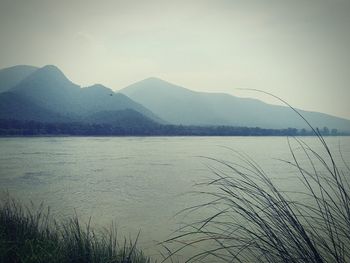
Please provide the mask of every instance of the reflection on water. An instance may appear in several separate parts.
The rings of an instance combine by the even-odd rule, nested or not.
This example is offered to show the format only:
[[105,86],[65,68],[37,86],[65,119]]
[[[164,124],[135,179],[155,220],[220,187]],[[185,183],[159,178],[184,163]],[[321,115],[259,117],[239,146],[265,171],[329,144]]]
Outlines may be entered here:
[[[188,194],[196,188],[194,185],[213,177],[208,166],[215,165],[214,162],[201,156],[212,157],[229,161],[237,161],[237,157],[227,147],[246,153],[262,166],[266,173],[279,180],[280,186],[298,190],[298,181],[294,168],[275,159],[291,160],[287,139],[282,137],[140,137],[103,137],[51,137],[49,138],[0,138],[0,182],[1,190],[9,192],[24,202],[31,200],[35,203],[45,202],[57,217],[66,217],[77,213],[83,220],[92,217],[92,222],[97,225],[108,226],[113,221],[117,223],[121,235],[135,237],[140,229],[141,233],[139,245],[151,254],[157,253],[156,242],[168,238],[172,231],[176,230],[181,222],[190,220],[183,215],[174,217],[175,214],[185,208],[203,201],[201,196]],[[335,158],[339,157],[338,146],[341,145],[342,152],[346,160],[350,160],[350,137],[325,138],[335,153]],[[315,138],[302,138],[317,150],[322,148]]]

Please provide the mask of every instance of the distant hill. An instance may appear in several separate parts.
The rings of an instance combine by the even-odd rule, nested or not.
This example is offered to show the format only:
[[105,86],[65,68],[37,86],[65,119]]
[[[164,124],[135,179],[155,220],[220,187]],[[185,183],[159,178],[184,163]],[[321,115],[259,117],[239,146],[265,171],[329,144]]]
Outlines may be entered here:
[[55,66],[50,65],[37,69],[20,81],[6,92],[0,94],[0,103],[2,111],[0,117],[4,119],[8,119],[13,118],[21,120],[52,121],[83,121],[88,120],[90,116],[105,116],[104,121],[109,122],[104,113],[109,112],[110,118],[112,112],[120,115],[119,111],[132,110],[139,113],[139,115],[145,118],[144,123],[150,120],[157,121],[161,121],[156,115],[138,103],[135,102],[123,94],[115,92],[101,85],[95,85],[86,88],[82,88],[72,82]]
[[[174,124],[193,125],[225,125],[281,129],[290,127],[299,128],[307,128],[305,124],[290,108],[282,106],[271,105],[255,99],[236,97],[228,94],[220,93],[214,93],[196,92],[170,83],[157,78],[149,78],[131,85],[119,91],[135,101],[140,103],[149,109],[162,119]],[[321,113],[300,110],[300,113],[304,115],[311,123],[315,127],[321,127],[336,128],[343,131],[350,131],[350,120],[344,119]]]
[[0,70],[0,94],[1,92],[5,92],[7,91],[18,84],[18,83],[38,69],[37,67],[25,65],[17,65],[19,66],[8,67],[10,68],[5,68]]

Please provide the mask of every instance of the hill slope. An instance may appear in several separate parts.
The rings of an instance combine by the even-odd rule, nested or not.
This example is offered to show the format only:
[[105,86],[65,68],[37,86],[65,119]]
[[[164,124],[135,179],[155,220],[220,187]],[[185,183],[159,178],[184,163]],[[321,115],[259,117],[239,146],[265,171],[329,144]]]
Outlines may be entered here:
[[16,94],[9,92],[5,92],[0,94],[0,119],[16,120],[20,120],[24,121],[29,120],[45,122],[63,122],[72,121],[72,120],[59,114],[46,109],[37,105],[28,99]]
[[17,65],[19,66],[8,67],[10,68],[5,68],[0,70],[0,94],[1,92],[5,92],[7,91],[18,84],[18,83],[38,69],[37,67],[24,65]]
[[[149,78],[131,85],[119,91],[135,101],[140,103],[166,121],[176,124],[191,125],[226,125],[256,127],[269,128],[287,128],[289,127],[302,128],[306,127],[305,123],[288,107],[271,105],[255,99],[241,98],[222,93],[212,93],[196,92],[170,83],[156,78]],[[350,121],[345,119],[340,118],[321,113],[304,111],[299,111],[316,127],[324,127],[335,128],[345,131],[350,131]]]
[[107,123],[118,127],[122,127],[126,129],[139,128],[149,128],[156,127],[157,123],[148,118],[136,111],[129,109],[124,110],[114,111],[101,111],[92,114],[84,118],[84,122],[99,124]]

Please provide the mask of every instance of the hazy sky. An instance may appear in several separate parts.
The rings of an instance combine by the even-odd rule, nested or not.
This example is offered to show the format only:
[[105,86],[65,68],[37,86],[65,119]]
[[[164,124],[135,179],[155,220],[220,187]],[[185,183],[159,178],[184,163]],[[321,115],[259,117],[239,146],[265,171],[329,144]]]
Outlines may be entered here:
[[197,0],[157,0],[153,1],[141,0],[104,0],[98,1],[86,0],[82,1],[48,0],[0,0],[0,68],[21,64],[41,66],[48,64],[55,64],[73,81],[82,86],[100,83],[117,90],[142,79],[153,76],[199,91],[224,92],[239,96],[261,98],[266,101],[276,103],[273,99],[253,92],[241,91],[236,88],[249,88],[265,90],[282,97],[297,107],[329,113],[350,119],[350,0]]

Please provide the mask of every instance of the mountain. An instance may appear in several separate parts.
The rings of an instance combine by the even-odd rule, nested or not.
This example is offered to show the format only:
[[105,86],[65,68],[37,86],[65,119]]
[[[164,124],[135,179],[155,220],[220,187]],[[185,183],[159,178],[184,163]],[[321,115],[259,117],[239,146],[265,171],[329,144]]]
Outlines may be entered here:
[[[290,108],[282,106],[271,105],[255,99],[236,97],[228,94],[220,93],[214,93],[196,92],[170,83],[157,78],[149,78],[124,88],[120,92],[145,106],[162,119],[170,123],[188,125],[225,125],[255,127],[268,128],[274,128],[278,129],[291,127],[298,128],[308,128],[304,121],[294,112]],[[313,126],[322,128],[326,126],[330,128],[336,128],[343,131],[350,131],[350,121],[348,120],[321,113],[300,110],[300,112]]]
[[[98,84],[90,87],[82,88],[72,82],[55,66],[49,65],[36,70],[6,92],[0,94],[0,104],[5,108],[14,110],[19,101],[25,105],[32,105],[25,108],[21,107],[16,111],[16,116],[20,116],[23,109],[21,120],[30,115],[31,119],[40,120],[42,115],[48,116],[52,115],[54,121],[64,118],[70,121],[84,121],[88,116],[102,112],[115,112],[130,109],[138,112],[143,116],[155,121],[161,121],[156,115],[138,103],[135,102],[123,94],[114,92],[110,89]],[[8,116],[6,119],[13,115],[9,109],[6,113],[0,114],[3,118]]]
[[[112,90],[102,85],[98,84],[83,88],[73,83],[55,66],[49,65],[41,68],[29,66],[17,66],[0,70],[0,119],[33,120],[40,122],[66,122],[105,123],[121,126],[136,127],[158,127],[158,123],[164,123],[188,125],[212,125],[239,126],[284,129],[289,127],[298,128],[308,128],[302,119],[288,107],[272,105],[253,99],[236,97],[228,94],[197,92],[184,88],[156,78],[150,78],[131,85],[116,93]],[[321,113],[300,110],[300,112],[313,126],[322,128],[326,126],[330,129],[336,128],[341,131],[350,131],[350,121],[340,118]]]
[[19,66],[8,67],[10,68],[5,68],[0,70],[0,93],[8,91],[10,89],[18,84],[18,83],[38,69],[37,67],[25,65],[17,65]]
[[69,114],[73,116],[77,114],[80,105],[76,103],[76,98],[78,97],[81,88],[77,85],[68,80],[65,76],[57,67],[49,65],[40,68],[23,80],[17,85],[8,91],[22,97],[35,104],[50,111],[56,112],[64,115]]

